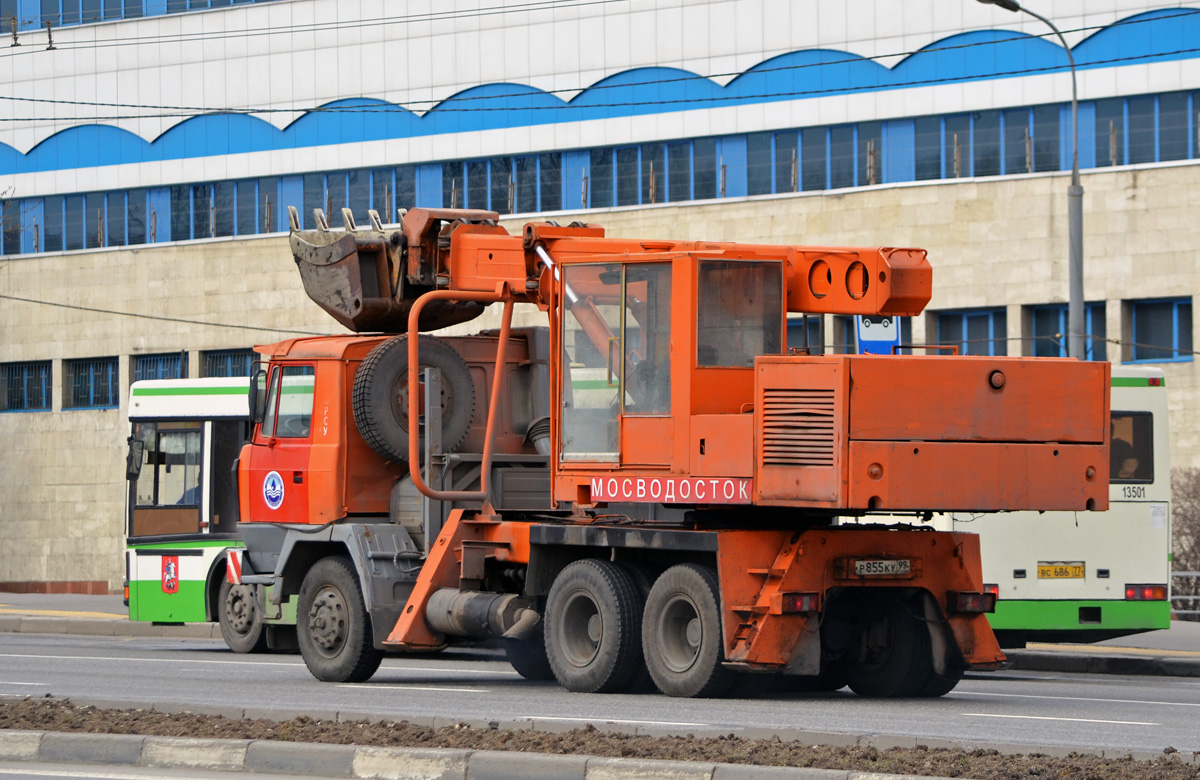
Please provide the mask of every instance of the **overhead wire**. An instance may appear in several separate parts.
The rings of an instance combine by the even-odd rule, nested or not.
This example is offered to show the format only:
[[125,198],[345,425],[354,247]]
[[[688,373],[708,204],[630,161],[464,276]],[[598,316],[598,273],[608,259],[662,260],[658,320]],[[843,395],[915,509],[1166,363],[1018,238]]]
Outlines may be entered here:
[[[4,294],[0,294],[0,299],[79,311],[163,322],[295,335],[322,336],[331,335],[327,332],[311,331],[208,321],[99,308]],[[1168,350],[1177,355],[1200,355],[1200,352],[1178,349],[1162,345],[1105,338],[1087,335],[1086,339],[1092,342],[1103,342],[1117,346],[1128,346],[1146,349]],[[1053,337],[1045,336],[1006,337],[956,340],[954,344],[981,344],[999,341],[1032,341],[1047,340],[1061,345],[1062,334],[1057,334]],[[935,346],[946,346],[942,344],[914,343],[901,346],[906,349],[920,349]],[[831,343],[830,349],[847,349],[852,345]],[[0,268],[11,262],[7,260]]]
[[[729,72],[651,79],[642,81],[484,95],[467,95],[405,101],[407,106],[430,105],[440,112],[507,111],[513,107],[458,108],[453,106],[467,102],[586,92],[707,80],[836,66],[860,62],[910,57],[918,54],[951,51],[1004,44],[1027,37],[1045,39],[1055,34],[1047,33],[998,40],[980,41],[867,56],[855,56],[826,61],[757,68],[743,72]],[[123,108],[153,109],[160,113],[80,117],[37,117],[5,118],[1,121],[75,121],[79,119],[113,121],[125,119],[176,118],[210,114],[333,113],[375,113],[416,110],[393,104],[370,106],[314,106],[301,108],[200,106],[82,101],[0,95],[0,100],[49,104]],[[837,92],[876,91],[880,89],[953,82],[973,79],[977,76],[960,76],[941,79],[927,79],[888,85],[796,91],[739,96],[743,98],[816,95]],[[1200,9],[1180,9],[1181,13],[1138,19],[1119,20],[1109,25],[1095,25],[1069,29],[1065,33],[1092,32],[1121,26],[1150,23],[1198,14]],[[664,101],[617,101],[585,106],[523,106],[524,110],[590,109],[660,104]],[[1188,48],[1172,51],[1094,61],[1087,65],[1101,65],[1197,52],[1199,48]],[[997,72],[990,75],[1000,77],[1061,70],[1063,65]],[[725,96],[689,99],[685,102],[709,102],[733,99]],[[127,43],[142,46],[141,38]],[[617,0],[593,0],[597,2],[613,2]]]
[[[648,106],[660,106],[678,103],[694,104],[756,99],[812,97],[822,95],[868,92],[971,81],[979,79],[974,74],[915,80],[882,85],[847,86],[805,90],[793,90],[733,96],[689,97],[672,100],[634,101],[619,101],[581,105],[534,106],[438,107],[437,112],[468,113],[508,112],[513,110],[530,111],[580,111]],[[387,113],[407,110],[393,104],[383,106],[330,106],[300,109],[290,108],[250,109],[211,113],[199,109],[171,113],[95,115],[78,117],[48,116],[44,117],[0,117],[0,122],[75,122],[118,121],[140,119],[189,118],[201,116],[242,115],[281,113],[289,114],[326,113]],[[1093,60],[1089,65],[1109,65],[1200,52],[1200,46],[1170,51]],[[990,73],[994,77],[1022,76],[1062,70],[1062,65],[1036,67]],[[1,96],[0,99],[20,100]]]
[[[55,41],[55,49],[111,48],[115,46],[140,46],[144,44],[224,41],[272,35],[305,35],[401,24],[429,24],[466,19],[494,17],[518,13],[535,13],[541,11],[560,11],[586,7],[611,5],[631,0],[543,0],[536,2],[525,2],[519,6],[487,6],[470,10],[433,11],[403,16],[324,22],[262,26],[223,31],[175,32],[171,34],[140,36],[129,41],[114,37],[83,41]],[[195,19],[187,11],[124,19],[90,19],[84,22],[53,26],[51,30],[72,30],[84,25],[120,22],[138,22],[145,19]],[[18,36],[33,34],[44,31],[43,18],[23,17],[17,21],[36,25],[17,32]],[[230,10],[234,8],[271,7],[268,2],[235,6],[222,6],[211,10]],[[10,51],[6,56],[17,56],[35,53],[30,50]]]
[[99,308],[23,297],[0,293],[0,299],[65,309],[154,321],[213,327],[296,335],[326,336],[330,333],[310,331],[231,323],[213,322],[208,321]]

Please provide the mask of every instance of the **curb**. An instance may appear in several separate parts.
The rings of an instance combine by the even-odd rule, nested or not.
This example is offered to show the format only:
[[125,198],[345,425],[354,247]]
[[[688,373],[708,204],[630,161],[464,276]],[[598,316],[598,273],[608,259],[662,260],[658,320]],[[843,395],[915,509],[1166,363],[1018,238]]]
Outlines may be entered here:
[[[219,745],[247,745],[247,771],[346,777],[372,777],[353,768],[375,763],[377,751],[401,750],[419,764],[457,754],[474,755],[470,780],[580,777],[565,759],[578,760],[588,780],[609,777],[602,767],[604,761],[630,762],[634,760],[500,751],[360,747],[283,741],[180,739],[180,744],[203,744],[208,751]],[[895,734],[834,732],[794,729],[741,728],[703,729],[638,725],[632,729],[611,723],[594,723],[593,727],[606,732],[655,738],[735,736],[747,740],[771,740],[817,746],[873,748],[879,750],[925,747],[930,749],[991,750],[1006,755],[1038,755],[1061,758],[1079,756],[1140,761],[1162,760],[1163,752],[930,738]],[[434,729],[455,727],[479,730],[526,731],[555,734],[582,727],[582,722],[523,720],[504,721],[354,712],[191,706],[167,703],[150,706],[152,712],[221,716],[230,720],[263,719],[281,722],[303,716],[342,723],[368,722],[387,723],[398,721]],[[744,780],[798,778],[805,780],[879,780],[915,777],[840,770],[799,769],[744,765],[662,762],[664,773],[646,776],[695,779],[695,767],[712,769],[711,780]],[[87,739],[161,742],[170,738],[129,735],[84,734],[0,729],[0,760],[52,760],[37,751],[59,750],[59,737],[76,743]],[[72,704],[100,709],[128,709],[130,703],[107,700],[71,698]],[[1181,764],[1200,766],[1200,752],[1172,754]],[[536,770],[520,762],[529,757],[538,759]],[[115,754],[121,747],[104,742],[106,750]],[[91,763],[103,763],[100,759],[78,759]],[[515,761],[520,770],[508,771]],[[680,776],[679,767],[689,768]],[[308,767],[322,767],[318,773]]]
[[1200,658],[1192,658],[1165,656],[1142,656],[1115,654],[1084,654],[1031,650],[1006,650],[1010,665],[1006,668],[1022,670],[1073,673],[1106,674],[1140,676],[1200,677]]
[[0,632],[15,633],[50,634],[160,638],[222,639],[219,626],[215,623],[158,624],[147,622],[131,621],[122,616],[116,615],[111,619],[91,618],[50,617],[28,615],[1,615],[0,620]]
[[252,740],[217,740],[5,730],[0,732],[0,760],[255,773],[288,776],[337,777],[391,780],[532,780],[565,778],[569,780],[916,780],[928,777],[842,770],[770,767],[563,755],[441,749],[391,748]]

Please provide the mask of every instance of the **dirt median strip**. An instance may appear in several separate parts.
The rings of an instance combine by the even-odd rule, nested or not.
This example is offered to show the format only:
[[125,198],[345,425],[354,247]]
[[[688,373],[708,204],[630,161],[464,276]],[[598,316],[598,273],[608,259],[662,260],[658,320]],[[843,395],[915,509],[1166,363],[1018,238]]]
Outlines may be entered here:
[[245,719],[239,709],[225,715],[188,713],[183,707],[168,707],[172,712],[72,704],[61,699],[0,697],[0,759],[18,761],[70,760],[79,763],[120,763],[330,777],[439,777],[481,780],[564,778],[623,780],[658,778],[725,780],[867,780],[871,778],[951,777],[997,780],[1037,776],[1068,780],[1123,780],[1142,777],[1157,780],[1200,780],[1200,755],[1169,750],[1153,754],[1014,745],[971,745],[895,736],[780,732],[769,738],[754,739],[739,735],[655,737],[643,734],[608,732],[591,727],[546,732],[487,723],[423,724],[391,720],[318,719],[279,712],[272,718]]
[[944,780],[931,776],[803,768],[762,767],[674,761],[537,754],[513,754],[490,751],[326,745],[244,740],[218,740],[0,730],[0,759],[33,762],[195,769],[202,771],[248,772],[286,776],[343,777],[385,780],[629,780],[918,780]]

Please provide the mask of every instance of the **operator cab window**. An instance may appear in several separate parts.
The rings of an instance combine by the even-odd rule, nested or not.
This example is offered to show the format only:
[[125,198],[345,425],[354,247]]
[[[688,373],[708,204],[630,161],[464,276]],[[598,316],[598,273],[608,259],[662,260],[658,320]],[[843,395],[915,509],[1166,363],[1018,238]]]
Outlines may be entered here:
[[564,309],[562,321],[563,366],[561,394],[561,457],[565,460],[611,462],[617,460],[620,415],[663,416],[671,414],[671,379],[670,375],[672,266],[668,263],[650,262],[643,263],[570,265],[563,269]]
[[1110,483],[1151,483],[1154,479],[1153,448],[1153,415],[1148,412],[1128,412],[1112,411],[1111,416]]
[[701,260],[699,264],[697,311],[697,367],[753,367],[755,356],[782,354],[783,303],[782,294],[782,264],[777,262]]
[[272,371],[260,435],[264,438],[307,438],[310,434],[314,395],[315,370],[313,366],[287,365]]

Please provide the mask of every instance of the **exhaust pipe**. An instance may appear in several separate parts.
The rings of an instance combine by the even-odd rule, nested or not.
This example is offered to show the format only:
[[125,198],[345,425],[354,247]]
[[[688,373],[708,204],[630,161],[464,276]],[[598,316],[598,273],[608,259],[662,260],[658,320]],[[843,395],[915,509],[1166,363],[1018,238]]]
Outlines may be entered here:
[[430,595],[426,611],[426,620],[430,628],[439,633],[464,637],[524,639],[538,625],[540,617],[529,601],[515,594],[503,594],[473,591],[464,592],[451,588],[442,588]]

